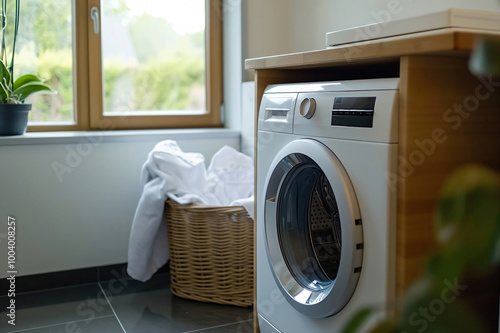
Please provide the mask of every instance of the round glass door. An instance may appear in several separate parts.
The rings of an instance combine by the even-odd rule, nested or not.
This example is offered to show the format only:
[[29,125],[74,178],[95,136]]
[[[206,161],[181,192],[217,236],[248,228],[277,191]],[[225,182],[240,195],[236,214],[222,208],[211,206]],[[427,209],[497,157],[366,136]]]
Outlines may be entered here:
[[297,154],[294,158],[299,159],[303,162],[285,178],[280,192],[277,210],[277,224],[278,238],[285,262],[292,275],[302,287],[314,290],[327,290],[335,280],[340,265],[341,251],[341,227],[339,213],[332,189],[325,175],[315,162],[306,156]]
[[343,167],[333,153],[320,143],[313,140],[299,140],[284,148],[276,158],[267,181],[265,209],[265,222],[268,251],[268,256],[275,278],[282,292],[290,304],[300,311],[312,317],[323,317],[331,315],[341,310],[352,296],[361,270],[362,250],[362,229],[360,216],[352,187]]

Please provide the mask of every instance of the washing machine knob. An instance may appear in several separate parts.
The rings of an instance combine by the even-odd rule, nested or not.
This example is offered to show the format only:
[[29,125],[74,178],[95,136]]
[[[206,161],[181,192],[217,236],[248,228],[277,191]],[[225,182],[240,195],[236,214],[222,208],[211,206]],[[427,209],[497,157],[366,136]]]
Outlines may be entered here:
[[316,108],[316,102],[314,98],[307,98],[303,99],[300,105],[299,112],[301,116],[307,118],[305,119],[309,119],[314,115]]

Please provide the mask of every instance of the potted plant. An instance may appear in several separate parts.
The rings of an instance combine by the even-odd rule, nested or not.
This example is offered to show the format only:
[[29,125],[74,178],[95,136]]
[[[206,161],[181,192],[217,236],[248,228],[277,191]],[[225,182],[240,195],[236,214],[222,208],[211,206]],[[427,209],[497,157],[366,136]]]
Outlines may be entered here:
[[[2,31],[2,42],[0,48],[0,135],[19,135],[25,133],[27,127],[29,110],[31,110],[31,104],[26,104],[25,101],[30,95],[37,93],[54,93],[51,87],[44,83],[44,80],[34,74],[24,74],[14,79],[14,64],[15,48],[19,25],[20,4],[20,0],[15,0],[13,20],[8,29],[7,8],[7,0],[2,0],[2,6],[0,16]],[[11,36],[11,49],[9,54],[6,46],[9,33]]]

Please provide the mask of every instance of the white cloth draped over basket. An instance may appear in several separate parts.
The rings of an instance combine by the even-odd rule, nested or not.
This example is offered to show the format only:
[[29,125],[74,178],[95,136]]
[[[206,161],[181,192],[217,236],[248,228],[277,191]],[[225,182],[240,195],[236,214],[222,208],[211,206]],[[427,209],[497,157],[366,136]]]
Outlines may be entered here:
[[163,222],[163,213],[166,198],[171,199],[181,204],[195,203],[199,204],[221,206],[230,206],[235,205],[244,206],[248,213],[253,219],[253,185],[254,179],[253,160],[249,157],[228,146],[221,148],[213,157],[208,169],[205,169],[205,163],[203,155],[196,153],[187,153],[182,151],[175,141],[167,140],[158,143],[150,153],[142,169],[142,178],[143,192],[137,207],[131,229],[128,252],[128,263],[127,272],[133,278],[140,281],[146,281],[161,267],[168,261],[169,255],[166,226]]

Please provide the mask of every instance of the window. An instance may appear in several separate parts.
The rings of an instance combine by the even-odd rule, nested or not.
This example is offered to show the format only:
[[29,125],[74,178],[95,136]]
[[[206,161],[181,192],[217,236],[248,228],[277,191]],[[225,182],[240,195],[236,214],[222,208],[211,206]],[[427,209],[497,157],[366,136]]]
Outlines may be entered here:
[[21,10],[21,28],[16,55],[17,73],[37,72],[59,93],[55,95],[36,95],[28,101],[33,104],[28,131],[134,129],[188,127],[212,127],[220,125],[220,107],[222,100],[222,63],[221,0],[23,0]]
[[[32,112],[30,112],[30,121],[40,124],[55,123],[67,125],[73,124],[75,111],[74,100],[75,87],[73,81],[74,64],[73,57],[73,22],[71,1],[63,0],[25,0],[21,2],[19,33],[16,43],[15,68],[15,76],[26,73],[35,72],[43,78],[50,78],[49,83],[59,94],[51,95],[34,95],[25,102],[32,103]],[[7,29],[12,29],[14,6],[14,2],[10,0],[7,4]],[[7,46],[11,45],[12,41],[8,41]]]

